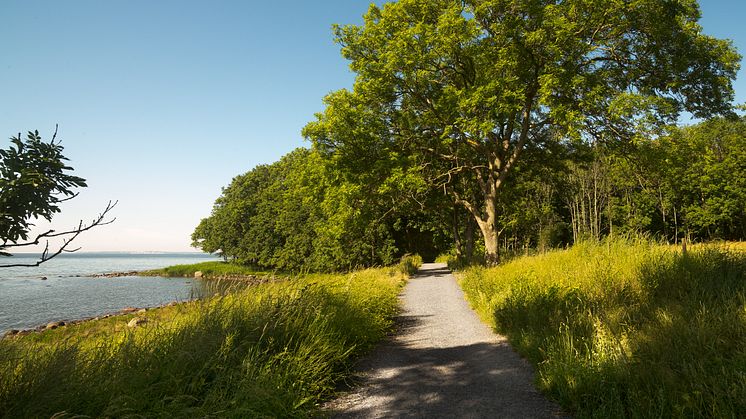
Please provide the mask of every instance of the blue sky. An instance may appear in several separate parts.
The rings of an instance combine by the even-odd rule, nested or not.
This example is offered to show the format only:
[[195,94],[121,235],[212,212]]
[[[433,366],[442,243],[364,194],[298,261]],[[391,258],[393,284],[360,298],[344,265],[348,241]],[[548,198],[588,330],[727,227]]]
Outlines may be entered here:
[[[86,251],[189,251],[190,233],[201,218],[209,215],[213,202],[234,175],[246,172],[258,164],[271,163],[294,148],[306,145],[299,130],[322,108],[321,98],[331,91],[352,85],[353,77],[332,39],[331,24],[360,23],[370,0],[283,1],[35,1],[5,0],[0,3],[0,137],[0,147],[7,147],[7,137],[37,128],[46,139],[59,123],[59,136],[76,174],[88,179],[89,186],[54,219],[54,227],[64,228],[92,218],[111,200],[119,200],[114,224],[94,230],[76,241]],[[732,39],[742,54],[746,54],[745,3],[720,0],[704,0],[702,25],[707,34]],[[736,83],[737,103],[746,102],[746,86],[742,76]]]

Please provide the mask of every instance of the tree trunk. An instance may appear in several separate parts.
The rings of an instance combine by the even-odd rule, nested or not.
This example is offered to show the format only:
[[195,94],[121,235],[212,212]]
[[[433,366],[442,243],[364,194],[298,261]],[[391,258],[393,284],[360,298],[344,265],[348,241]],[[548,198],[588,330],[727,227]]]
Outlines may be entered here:
[[485,242],[485,262],[487,266],[495,266],[500,263],[499,244],[499,238],[497,233],[494,229],[494,224],[491,228],[487,225],[484,226],[480,225]]
[[467,218],[466,223],[465,235],[464,239],[465,243],[464,255],[467,261],[467,262],[471,263],[473,261],[474,251],[474,220],[471,218]]
[[487,266],[494,266],[498,265],[500,261],[499,248],[499,236],[496,223],[497,217],[497,195],[495,187],[491,187],[488,193],[485,194],[485,205],[484,212],[485,217],[475,217],[484,239],[485,245],[485,262]]
[[452,230],[455,247],[456,252],[456,256],[459,260],[463,258],[463,250],[462,252],[463,244],[461,239],[460,230],[459,215],[458,206],[454,205],[453,211],[452,226]]

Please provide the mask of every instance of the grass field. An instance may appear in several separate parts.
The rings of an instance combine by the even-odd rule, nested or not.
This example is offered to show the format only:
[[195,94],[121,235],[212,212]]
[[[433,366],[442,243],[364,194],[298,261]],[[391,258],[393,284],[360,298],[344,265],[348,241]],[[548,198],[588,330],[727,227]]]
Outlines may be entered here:
[[[130,416],[135,417],[304,417],[314,414],[319,402],[330,396],[347,375],[352,361],[388,332],[398,308],[397,295],[405,278],[397,268],[360,271],[344,275],[309,275],[280,283],[264,284],[221,296],[126,316],[119,316],[0,341],[0,416],[9,418],[26,417]],[[144,324],[130,329],[126,324],[136,316],[146,319]]]
[[617,240],[596,244],[584,243],[567,250],[518,259],[494,269],[472,268],[461,274],[460,281],[472,306],[536,366],[539,387],[578,417],[620,418],[635,417],[707,417],[746,418],[746,253],[744,244],[692,245],[685,256],[676,248],[632,240]]

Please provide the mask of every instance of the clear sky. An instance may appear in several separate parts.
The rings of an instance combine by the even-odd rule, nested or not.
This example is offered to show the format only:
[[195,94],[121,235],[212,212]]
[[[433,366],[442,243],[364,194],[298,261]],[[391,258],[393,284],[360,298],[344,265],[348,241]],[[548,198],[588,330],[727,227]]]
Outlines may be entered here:
[[[118,221],[82,235],[76,242],[86,251],[190,251],[190,234],[200,219],[209,215],[214,200],[235,175],[246,172],[258,164],[271,163],[296,147],[307,146],[299,131],[323,107],[321,98],[331,91],[352,85],[353,77],[332,38],[331,24],[360,23],[370,0],[210,1],[105,1],[3,0],[0,4],[0,132],[0,148],[8,147],[7,137],[36,128],[48,140],[58,122],[60,138],[76,174],[87,179],[89,186],[54,219],[55,228],[68,228],[93,218],[111,199],[120,201],[113,213]],[[745,3],[722,0],[701,0],[705,33],[733,40],[741,53],[746,55]],[[746,86],[742,75],[736,83],[737,103],[746,102]]]

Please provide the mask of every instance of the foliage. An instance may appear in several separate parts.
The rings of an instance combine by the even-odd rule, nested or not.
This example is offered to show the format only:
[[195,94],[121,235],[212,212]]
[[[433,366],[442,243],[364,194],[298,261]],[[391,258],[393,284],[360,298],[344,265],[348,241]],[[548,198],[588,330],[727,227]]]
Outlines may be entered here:
[[[85,179],[69,174],[73,169],[66,164],[67,158],[62,154],[63,148],[59,142],[55,143],[56,131],[49,143],[44,142],[37,131],[27,133],[26,139],[22,140],[20,135],[11,138],[11,146],[7,149],[0,149],[0,256],[12,256],[7,250],[37,245],[43,240],[47,240],[40,257],[35,263],[16,263],[0,264],[0,268],[11,267],[34,267],[51,259],[66,251],[73,252],[77,250],[68,248],[72,241],[82,233],[95,227],[112,223],[115,220],[105,220],[106,216],[117,204],[110,201],[102,212],[87,225],[81,220],[77,227],[63,231],[48,230],[37,234],[32,240],[28,235],[33,226],[32,219],[43,218],[50,222],[53,215],[60,212],[59,204],[75,197],[74,188],[87,186]],[[62,239],[62,244],[55,249],[50,249],[48,239]]]
[[565,251],[555,251],[539,256],[519,259],[494,269],[473,268],[464,273],[460,280],[469,300],[483,318],[508,337],[513,345],[537,367],[539,386],[580,417],[742,417],[746,411],[745,347],[746,335],[746,252],[715,246],[696,246],[685,255],[672,248],[642,241],[616,239],[599,243],[585,242]]
[[101,329],[96,321],[17,338],[0,340],[0,417],[142,416],[199,417],[215,415],[231,417],[305,417],[315,411],[319,402],[333,394],[336,387],[348,374],[352,361],[388,332],[398,308],[397,295],[404,277],[389,268],[356,272],[349,275],[314,275],[279,284],[256,286],[234,294],[148,311],[147,323],[134,329],[125,326],[131,316],[102,319],[111,329]]
[[303,130],[321,152],[356,173],[367,172],[379,165],[401,167],[405,172],[417,166],[430,186],[447,191],[452,200],[468,210],[481,230],[488,263],[499,261],[501,191],[528,149],[539,149],[570,141],[635,142],[663,134],[683,109],[699,117],[729,112],[733,93],[732,84],[741,60],[731,43],[704,35],[697,23],[700,13],[696,2],[685,0],[662,2],[645,1],[633,2],[514,0],[402,0],[370,7],[362,26],[334,27],[337,40],[357,77],[353,89],[334,92],[325,98],[326,110]]
[[743,117],[735,120],[713,119],[691,127],[686,127],[670,137],[663,139],[660,144],[666,164],[661,166],[670,169],[660,174],[665,194],[666,204],[678,209],[682,216],[684,227],[691,234],[698,238],[709,239],[743,239],[746,235],[746,121]]
[[20,240],[27,240],[29,231],[32,226],[31,218],[43,218],[50,221],[55,213],[60,212],[59,204],[75,195],[74,188],[86,186],[85,179],[66,173],[74,169],[66,165],[67,158],[62,154],[63,148],[60,143],[50,142],[45,144],[37,131],[28,132],[24,141],[20,135],[10,138],[12,145],[7,149],[0,149],[0,240],[5,244],[9,242],[14,243]]
[[503,247],[508,253],[527,247],[544,250],[587,239],[599,240],[604,237],[631,234],[647,234],[668,242],[726,240],[746,240],[746,174],[745,157],[746,119],[740,118],[714,118],[689,127],[673,129],[671,134],[620,149],[603,144],[566,150],[562,163],[553,168],[541,167],[518,171],[515,182],[505,189],[502,209]]
[[359,179],[347,179],[315,151],[306,149],[297,149],[271,165],[258,166],[245,174],[236,177],[216,201],[211,216],[202,220],[193,233],[194,245],[208,252],[218,252],[227,258],[246,265],[286,271],[343,271],[359,266],[390,265],[414,242],[413,237],[427,237],[420,242],[431,243],[436,229],[431,222],[424,221],[412,207],[399,211],[408,201],[400,196],[407,182],[378,185],[359,183]]

